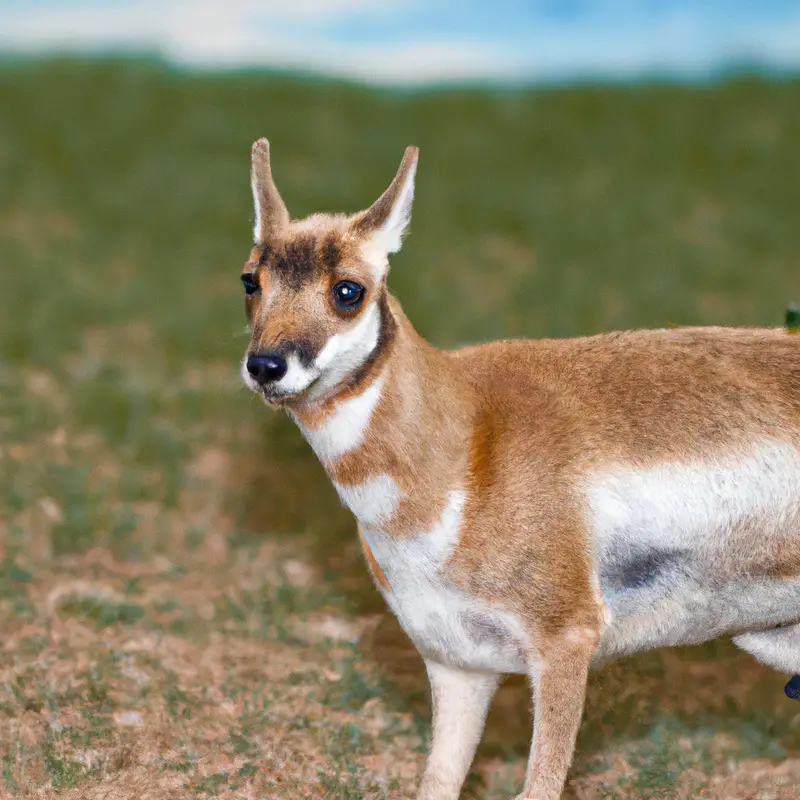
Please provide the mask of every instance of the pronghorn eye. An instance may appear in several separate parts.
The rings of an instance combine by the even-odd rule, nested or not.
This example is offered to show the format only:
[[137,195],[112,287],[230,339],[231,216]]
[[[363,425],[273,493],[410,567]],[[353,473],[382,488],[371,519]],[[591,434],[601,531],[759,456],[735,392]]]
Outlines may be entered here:
[[259,290],[260,286],[253,273],[245,273],[241,275],[241,279],[244,285],[246,294],[251,295]]
[[345,280],[337,283],[333,288],[333,293],[336,304],[343,309],[351,309],[357,307],[363,299],[364,293],[364,287],[352,281]]

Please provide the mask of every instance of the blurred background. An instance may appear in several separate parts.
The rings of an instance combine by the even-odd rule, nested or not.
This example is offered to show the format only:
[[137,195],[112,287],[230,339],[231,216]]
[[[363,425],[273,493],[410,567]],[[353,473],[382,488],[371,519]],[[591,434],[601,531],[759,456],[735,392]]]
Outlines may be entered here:
[[[393,263],[390,285],[421,332],[443,348],[497,337],[582,335],[619,328],[706,324],[781,325],[787,304],[800,295],[800,3],[552,0],[478,2],[373,0],[60,2],[0,3],[0,797],[137,798],[232,797],[412,798],[428,735],[427,687],[419,659],[373,588],[359,552],[354,525],[298,431],[239,386],[238,365],[247,343],[239,272],[252,242],[249,147],[261,135],[271,139],[275,177],[294,217],[321,210],[351,212],[369,205],[391,180],[406,144],[422,147],[412,233]],[[785,679],[724,644],[643,655],[593,676],[568,798],[800,798],[800,713],[781,693]],[[529,738],[530,712],[526,686],[510,680],[498,697],[465,797],[505,798],[520,790]]]

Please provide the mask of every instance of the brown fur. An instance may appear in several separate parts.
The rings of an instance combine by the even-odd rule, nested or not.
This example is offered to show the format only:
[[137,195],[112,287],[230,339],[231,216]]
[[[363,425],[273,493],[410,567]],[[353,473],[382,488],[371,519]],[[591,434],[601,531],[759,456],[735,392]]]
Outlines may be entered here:
[[276,232],[284,229],[289,220],[289,213],[274,183],[271,170],[269,142],[265,139],[261,139],[254,143],[252,150],[252,160],[251,179],[254,189],[261,199],[259,212],[260,232],[260,241],[267,239]]
[[[254,246],[242,272],[254,274],[261,287],[261,296],[270,298],[268,303],[259,303],[255,294],[246,297],[246,309],[252,332],[251,353],[281,352],[284,347],[305,343],[305,350],[314,355],[333,334],[342,330],[343,324],[354,324],[360,312],[343,311],[333,302],[331,288],[340,280],[354,280],[366,288],[364,308],[374,298],[380,298],[384,291],[383,285],[375,280],[371,270],[362,257],[358,239],[348,230],[345,218],[326,215],[317,215],[306,220],[288,223],[285,229],[273,233],[270,241]],[[392,320],[387,317],[387,327]]]
[[[575,488],[588,469],[620,463],[646,466],[665,461],[683,463],[746,450],[748,443],[765,437],[800,445],[800,342],[779,331],[690,330],[632,333],[563,341],[497,343],[450,353],[439,352],[418,338],[396,304],[390,306],[398,325],[397,341],[387,366],[388,380],[364,445],[329,468],[334,481],[356,484],[386,472],[406,493],[388,529],[393,536],[410,536],[429,529],[441,514],[448,494],[466,475],[468,498],[459,543],[446,568],[452,581],[473,596],[514,611],[523,620],[535,648],[529,656],[541,665],[535,685],[537,757],[530,764],[528,797],[557,797],[568,769],[581,716],[586,675],[603,625],[604,609],[592,582],[592,555],[585,514]],[[798,556],[793,542],[769,541],[743,530],[730,557],[731,574],[798,575]]]
[[[387,380],[366,441],[358,451],[346,454],[328,469],[336,483],[354,485],[380,474],[390,474],[405,493],[392,522],[392,535],[410,536],[433,525],[443,511],[448,491],[459,487],[467,461],[464,431],[470,420],[470,410],[455,399],[469,394],[469,387],[450,367],[448,356],[427,344],[411,327],[395,300],[391,297],[384,308],[392,317],[397,330],[386,366]],[[439,381],[442,391],[433,397],[425,390],[431,381]]]

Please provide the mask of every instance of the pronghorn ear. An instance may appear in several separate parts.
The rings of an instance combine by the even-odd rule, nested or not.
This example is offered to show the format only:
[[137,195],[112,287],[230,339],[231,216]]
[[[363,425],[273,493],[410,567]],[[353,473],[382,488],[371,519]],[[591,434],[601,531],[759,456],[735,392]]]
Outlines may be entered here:
[[255,212],[254,236],[256,243],[263,244],[272,236],[287,226],[290,220],[290,215],[274,183],[271,172],[269,143],[267,139],[263,138],[255,142],[252,148],[251,181]]
[[357,215],[353,223],[354,230],[363,237],[370,240],[371,244],[385,255],[400,250],[403,235],[410,221],[414,190],[414,183],[419,151],[417,147],[407,147],[395,178],[387,189],[369,209]]

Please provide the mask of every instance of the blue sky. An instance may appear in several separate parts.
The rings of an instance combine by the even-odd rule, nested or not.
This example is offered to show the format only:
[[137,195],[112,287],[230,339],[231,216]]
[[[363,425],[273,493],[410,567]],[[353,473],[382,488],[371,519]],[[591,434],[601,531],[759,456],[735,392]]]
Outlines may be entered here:
[[306,70],[376,83],[396,84],[467,80],[528,81],[586,78],[642,78],[654,73],[681,78],[701,78],[736,64],[755,63],[772,70],[800,71],[800,0],[526,0],[213,0],[0,0],[0,51],[8,53],[95,52],[154,52],[179,65],[207,68],[263,66]]

